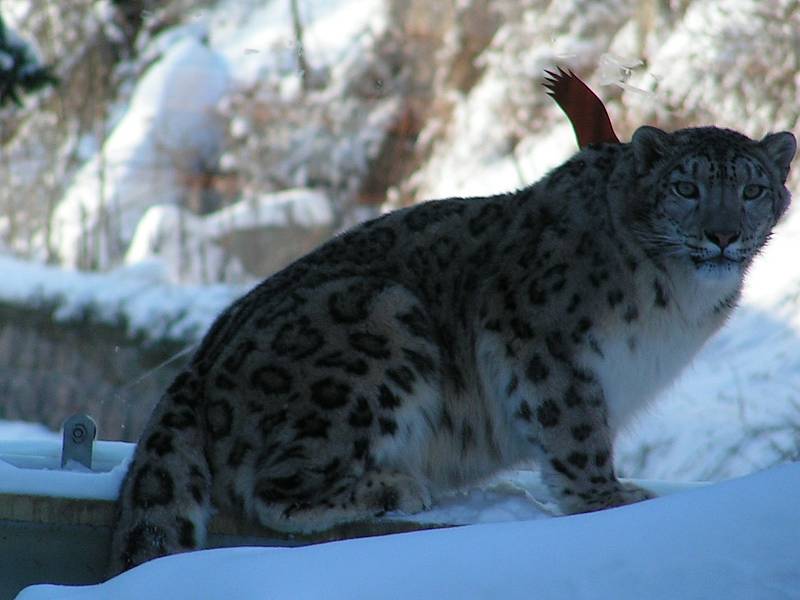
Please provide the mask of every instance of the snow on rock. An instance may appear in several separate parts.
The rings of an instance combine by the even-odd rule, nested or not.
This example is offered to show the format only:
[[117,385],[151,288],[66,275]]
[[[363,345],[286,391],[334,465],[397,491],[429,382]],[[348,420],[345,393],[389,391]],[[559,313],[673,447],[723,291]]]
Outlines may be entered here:
[[[230,63],[233,76],[240,87],[255,86],[261,79],[280,74],[297,73],[297,46],[292,24],[289,2],[270,0],[257,4],[233,0],[222,0],[211,10],[208,25],[210,42]],[[380,29],[384,26],[382,22],[384,0],[305,0],[299,4],[304,31],[304,51],[315,68],[331,67],[337,64],[350,49],[355,41],[367,31]]]
[[333,225],[333,210],[329,199],[321,192],[308,189],[293,189],[269,194],[263,194],[256,199],[243,201],[230,206],[208,217],[210,234],[218,238],[231,230],[265,226],[284,227],[296,226],[308,228]]
[[[296,189],[270,194],[263,194],[254,200],[246,199],[206,216],[198,216],[175,205],[160,205],[149,208],[139,223],[125,258],[126,264],[131,265],[153,259],[162,261],[169,280],[178,283],[209,283],[219,281],[241,282],[253,276],[275,272],[290,260],[311,249],[315,243],[332,233],[334,216],[330,200],[321,192],[304,189]],[[246,234],[250,243],[237,243],[238,238]],[[296,247],[291,247],[284,238],[294,238]],[[249,274],[243,265],[243,261],[253,270]],[[250,240],[254,235],[261,240]]]
[[214,116],[214,108],[229,86],[228,66],[222,57],[193,37],[186,37],[169,47],[165,55],[148,70],[137,86],[128,109],[102,147],[80,170],[57,207],[53,219],[52,242],[63,264],[71,266],[108,268],[118,262],[130,241],[137,223],[148,207],[156,203],[176,204],[181,200],[186,179],[214,163],[220,151],[224,131],[221,122]]
[[54,319],[68,321],[80,318],[89,311],[97,319],[114,324],[125,323],[131,336],[141,335],[147,340],[170,339],[187,340],[198,339],[223,309],[245,291],[246,287],[217,284],[209,286],[172,285],[166,279],[162,266],[153,261],[143,262],[127,268],[119,268],[107,273],[85,273],[31,263],[6,256],[0,256],[0,270],[4,275],[4,282],[0,289],[0,300],[22,305],[56,305]]
[[[190,242],[184,247],[185,239],[163,240],[164,252],[177,260],[166,267],[173,280],[195,282],[240,280],[245,276],[241,264],[225,250],[214,246],[214,235],[206,235],[213,224],[195,219],[176,207],[188,203],[199,174],[216,164],[224,143],[226,122],[216,109],[223,99],[268,80],[300,90],[296,42],[288,3],[272,0],[257,7],[237,1],[223,0],[207,10],[194,12],[190,19],[162,32],[142,44],[140,62],[157,59],[138,82],[129,104],[121,113],[121,118],[99,151],[92,156],[79,171],[56,208],[50,241],[62,265],[105,270],[119,264],[123,256],[128,265],[137,257],[152,256],[158,238],[179,221]],[[350,65],[354,54],[362,53],[372,36],[385,29],[384,0],[344,0],[333,2],[314,0],[300,4],[304,33],[304,52],[315,70],[327,71]],[[368,141],[342,135],[342,150],[357,163]],[[295,144],[298,162],[308,159],[301,144]],[[368,120],[364,127],[366,131],[385,131]],[[258,189],[248,197],[257,204],[262,203]],[[314,142],[314,132],[309,130],[308,147]],[[233,118],[233,131],[242,119]],[[346,100],[337,95],[333,103]],[[195,253],[199,259],[184,258]],[[342,72],[336,78],[348,80]],[[138,222],[152,208],[144,222]]]
[[21,591],[17,600],[84,600],[112,598],[120,600],[150,597],[157,588],[161,597],[177,600],[203,598],[344,599],[476,599],[481,598],[571,600],[602,598],[621,600],[692,598],[723,598],[730,600],[795,598],[800,582],[796,551],[800,528],[796,513],[796,491],[800,486],[800,465],[786,465],[756,475],[626,507],[564,518],[489,524],[378,537],[295,548],[249,548],[219,549],[172,556],[152,561],[100,585],[83,587],[36,585]]
[[131,244],[125,256],[125,264],[132,265],[149,260],[156,260],[161,264],[169,280],[178,283],[209,283],[217,281],[240,281],[246,277],[240,262],[234,257],[227,255],[222,248],[210,241],[205,233],[205,219],[175,205],[161,204],[149,208],[137,225]]

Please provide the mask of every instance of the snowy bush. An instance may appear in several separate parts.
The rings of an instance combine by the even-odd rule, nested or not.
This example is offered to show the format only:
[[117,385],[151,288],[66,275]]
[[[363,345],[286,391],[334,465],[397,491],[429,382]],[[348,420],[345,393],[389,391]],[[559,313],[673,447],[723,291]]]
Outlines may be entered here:
[[152,204],[180,204],[185,190],[181,180],[182,175],[197,173],[217,160],[222,142],[221,121],[215,116],[214,107],[228,88],[228,73],[222,59],[196,39],[188,36],[173,45],[165,56],[148,70],[137,86],[128,110],[98,151],[79,171],[54,211],[50,243],[63,265],[86,268],[108,268],[118,263],[128,248],[138,221]]

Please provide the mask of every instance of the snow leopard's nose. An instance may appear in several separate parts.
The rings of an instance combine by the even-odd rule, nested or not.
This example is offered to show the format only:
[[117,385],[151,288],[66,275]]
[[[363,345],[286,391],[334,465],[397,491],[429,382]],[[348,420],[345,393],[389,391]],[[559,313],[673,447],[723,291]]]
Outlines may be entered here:
[[711,231],[707,230],[703,232],[709,240],[723,250],[729,245],[738,239],[741,233],[734,231]]

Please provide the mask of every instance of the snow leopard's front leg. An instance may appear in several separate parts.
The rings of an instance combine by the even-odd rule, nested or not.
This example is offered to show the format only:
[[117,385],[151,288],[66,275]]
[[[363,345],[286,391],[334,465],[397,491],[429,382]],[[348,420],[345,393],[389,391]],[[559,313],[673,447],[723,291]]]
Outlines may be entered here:
[[518,353],[518,360],[504,361],[504,367],[495,371],[495,389],[503,396],[500,400],[515,431],[521,438],[520,442],[539,463],[546,481],[564,513],[580,513],[633,503],[652,497],[646,490],[619,482],[614,472],[612,456],[612,436],[608,425],[606,404],[602,388],[594,374],[574,362],[557,334],[546,336],[542,343],[531,346]]

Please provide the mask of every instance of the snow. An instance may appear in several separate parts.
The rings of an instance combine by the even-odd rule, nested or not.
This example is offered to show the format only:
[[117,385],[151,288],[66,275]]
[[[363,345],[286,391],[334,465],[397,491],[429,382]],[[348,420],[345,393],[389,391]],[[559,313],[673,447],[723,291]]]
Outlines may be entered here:
[[569,157],[575,150],[575,138],[571,127],[566,121],[552,128],[550,132],[538,138],[521,142],[513,153],[509,152],[509,137],[506,131],[497,127],[496,121],[507,93],[501,82],[488,74],[454,111],[453,119],[458,136],[441,152],[437,152],[422,172],[420,194],[430,198],[490,195],[531,184]]
[[[288,2],[274,0],[257,5],[237,0],[222,0],[207,10],[190,11],[185,22],[170,28],[144,43],[140,50],[141,62],[154,61],[135,85],[129,104],[116,107],[118,118],[101,148],[91,152],[54,210],[50,242],[61,264],[72,267],[106,269],[153,255],[140,243],[131,249],[134,236],[148,235],[154,227],[165,227],[177,219],[177,207],[187,202],[201,173],[215,170],[225,138],[225,120],[218,110],[230,97],[270,80],[283,90],[300,90],[296,44]],[[352,67],[352,57],[364,52],[364,41],[384,28],[384,0],[311,0],[300,3],[304,32],[304,51],[318,72]],[[187,266],[183,275],[172,280],[199,282],[240,280],[245,276],[240,264],[203,239],[195,239],[189,251],[208,254],[207,264]],[[370,146],[370,139],[343,140],[342,150],[357,163]],[[169,249],[167,271],[175,275],[186,266]],[[363,129],[380,139],[386,127],[376,127],[371,114]],[[233,117],[232,134],[241,133],[242,118]],[[310,130],[304,145],[311,149],[315,132]],[[37,238],[40,258],[46,255],[42,239]]]
[[84,499],[115,500],[135,445],[122,442],[96,441],[94,445],[91,472],[81,465],[69,466],[65,469],[61,469],[62,437],[60,433],[51,431],[39,424],[0,420],[0,494],[25,494]]
[[267,226],[286,227],[297,225],[304,227],[333,225],[333,212],[330,200],[321,191],[306,189],[293,189],[270,194],[263,194],[253,200],[241,201],[215,213],[211,219],[211,226],[214,236],[222,235],[232,228],[240,229]]
[[570,517],[487,524],[346,541],[299,548],[241,548],[210,550],[154,560],[98,586],[77,587],[34,585],[19,593],[18,600],[90,600],[95,598],[136,599],[151,596],[155,588],[161,597],[177,600],[202,598],[343,599],[424,599],[458,598],[549,599],[614,598],[618,600],[720,598],[735,600],[796,598],[800,583],[796,552],[800,526],[796,513],[796,491],[800,486],[800,465],[787,465],[751,476],[626,507]]
[[251,279],[237,257],[225,251],[220,242],[239,231],[260,230],[265,237],[269,228],[291,229],[332,228],[334,217],[331,201],[321,192],[308,189],[292,189],[240,201],[208,215],[199,216],[177,206],[161,204],[150,207],[139,222],[125,257],[125,263],[132,266],[148,261],[156,261],[161,264],[169,281],[175,283],[241,282]]
[[178,283],[185,282],[208,283],[214,281],[235,281],[245,278],[244,270],[237,258],[227,256],[224,250],[205,234],[205,219],[175,205],[161,204],[148,208],[138,223],[130,245],[125,255],[125,263],[133,266],[150,260],[161,265],[170,281]]
[[[209,43],[226,57],[237,85],[244,88],[255,85],[258,80],[268,76],[292,74],[297,70],[297,48],[291,22],[290,3],[274,0],[256,4],[234,0],[225,0],[217,5],[208,15]],[[306,0],[299,3],[304,30],[304,50],[315,68],[331,67],[340,62],[358,38],[368,31],[381,28],[384,2],[380,0]]]
[[17,494],[86,499],[115,500],[131,456],[133,445],[121,442],[96,442],[93,455],[92,472],[79,464],[61,470],[61,437],[54,440],[24,440],[12,441],[2,437],[12,433],[7,425],[0,422],[0,494]]
[[182,178],[187,179],[206,166],[213,165],[220,151],[224,130],[214,115],[216,105],[229,88],[229,74],[224,58],[194,38],[187,36],[173,44],[162,58],[148,70],[137,85],[129,107],[101,148],[80,170],[55,210],[53,221],[53,243],[64,266],[85,266],[92,264],[107,268],[117,262],[130,241],[137,223],[148,206],[155,202],[175,204],[181,200],[184,190]]
[[146,262],[105,273],[85,273],[32,263],[0,255],[0,271],[5,275],[0,290],[0,300],[21,305],[56,305],[54,319],[65,321],[79,318],[90,310],[97,319],[112,323],[125,322],[131,336],[141,335],[147,340],[157,340],[161,338],[195,340],[205,332],[219,313],[247,289],[239,286],[212,285],[208,286],[172,285],[166,279],[162,266],[154,262]]
[[6,421],[0,420],[0,441],[5,442],[11,440],[24,440],[36,442],[43,441],[61,440],[60,436],[38,423],[34,423],[18,421]]
[[[16,596],[21,600],[150,597],[156,585],[162,598],[201,598],[365,598],[528,598],[534,589],[538,598],[557,599],[604,598],[629,599],[690,598],[765,599],[792,598],[800,583],[794,550],[800,531],[794,493],[800,484],[800,465],[793,464],[711,486],[682,486],[653,482],[640,482],[663,497],[641,504],[584,515],[551,519],[553,507],[537,474],[526,471],[511,472],[480,488],[438,499],[435,508],[418,516],[393,514],[389,517],[432,524],[463,524],[467,526],[293,548],[238,548],[209,550],[158,559],[100,585],[81,587],[33,585]],[[19,423],[0,423],[0,438],[42,436],[39,440],[0,441],[0,493],[43,494],[74,498],[113,499],[130,457],[132,444],[97,442],[93,473],[57,469],[60,439]]]

